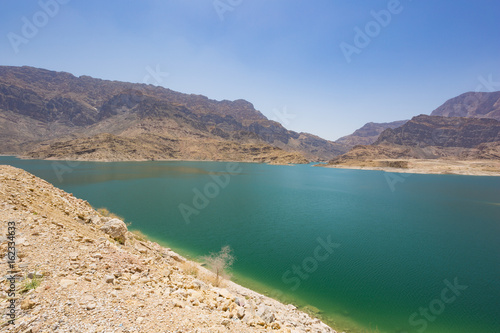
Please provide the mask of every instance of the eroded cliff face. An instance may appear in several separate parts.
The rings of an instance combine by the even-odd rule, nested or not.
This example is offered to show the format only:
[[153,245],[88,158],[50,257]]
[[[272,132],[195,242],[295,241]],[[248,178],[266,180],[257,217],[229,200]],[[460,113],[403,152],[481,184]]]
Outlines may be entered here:
[[222,141],[213,139],[199,140],[182,138],[174,139],[160,135],[145,133],[130,137],[126,137],[109,134],[100,134],[90,137],[64,140],[46,141],[47,145],[33,150],[25,155],[30,158],[41,159],[59,159],[105,161],[117,161],[130,160],[137,161],[160,160],[197,160],[250,162],[276,164],[303,164],[309,162],[301,154],[287,151],[269,145],[259,144],[241,144],[230,141]]
[[[252,160],[255,156],[240,157],[245,155],[245,149],[237,150],[237,145],[254,145],[265,150],[273,148],[283,151],[274,156],[290,154],[300,156],[295,163],[305,160],[327,160],[347,151],[346,146],[304,133],[289,131],[280,124],[269,120],[245,100],[227,101],[216,101],[200,95],[184,94],[160,87],[147,85],[95,79],[87,76],[76,77],[68,73],[62,73],[27,67],[0,67],[0,139],[0,153],[36,155],[40,158],[50,157],[42,153],[48,145],[58,142],[54,149],[62,144],[69,146],[74,139],[75,144],[81,143],[81,139],[86,138],[88,144],[101,141],[98,135],[109,134],[124,140],[133,141],[136,150],[144,149],[144,153],[133,154],[129,151],[122,159],[142,159],[146,155],[156,159],[169,158],[200,159],[199,146],[215,145],[220,146],[231,145],[233,149],[218,156],[214,153],[208,154],[217,160],[225,158],[229,154],[232,160]],[[170,145],[160,148],[161,143],[179,139],[185,143],[199,143],[191,149],[195,154],[190,156],[187,149],[181,155],[171,151]],[[148,146],[140,148],[144,135],[158,135],[157,145],[161,153],[157,154],[158,149],[151,150]],[[53,152],[61,158],[71,158],[77,152],[68,149]],[[115,159],[122,151],[108,147],[109,154],[108,159]],[[79,158],[93,158],[83,152]],[[88,146],[89,151],[97,147]]]
[[500,141],[500,122],[493,119],[480,118],[440,117],[434,116],[421,115],[414,118],[400,127],[393,129],[388,129],[381,133],[374,145],[389,144],[394,144],[412,147],[425,147],[429,146],[446,147],[450,147],[473,148],[480,144],[485,143]]

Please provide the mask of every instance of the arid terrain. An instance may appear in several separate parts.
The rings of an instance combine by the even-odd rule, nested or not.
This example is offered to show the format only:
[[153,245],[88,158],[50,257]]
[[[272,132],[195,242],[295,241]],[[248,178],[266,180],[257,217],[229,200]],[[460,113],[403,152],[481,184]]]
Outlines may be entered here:
[[200,95],[185,94],[161,87],[149,85],[96,79],[86,76],[76,77],[70,74],[29,67],[14,67],[0,66],[0,153],[42,159],[50,158],[106,161],[113,160],[229,160],[285,164],[290,163],[305,163],[310,160],[326,161],[347,151],[345,145],[326,140],[309,133],[289,131],[279,123],[268,119],[249,102],[241,99],[233,101],[216,101]]
[[[286,305],[225,280],[220,287],[213,286],[214,275],[203,267],[180,256],[169,249],[147,240],[139,233],[131,233],[121,220],[97,212],[85,201],[77,198],[22,170],[10,166],[0,165],[0,250],[2,257],[0,265],[0,304],[1,308],[0,331],[25,333],[60,332],[263,332],[335,332],[327,325],[290,305]],[[9,232],[15,239],[15,263],[12,270],[8,262]],[[8,307],[15,300],[15,325],[9,324]],[[15,224],[15,229],[7,228]]]
[[334,164],[326,165],[326,167],[335,168],[357,169],[366,170],[381,170],[389,172],[402,173],[439,174],[473,175],[486,176],[500,176],[500,161],[471,160],[466,161],[435,159],[381,159],[379,160],[373,160],[350,162],[336,165]]
[[419,115],[398,128],[384,130],[373,144],[355,146],[348,152],[335,158],[328,163],[328,167],[388,170],[402,172],[429,173],[443,173],[472,175],[500,175],[500,122],[494,119],[483,118],[447,117]]

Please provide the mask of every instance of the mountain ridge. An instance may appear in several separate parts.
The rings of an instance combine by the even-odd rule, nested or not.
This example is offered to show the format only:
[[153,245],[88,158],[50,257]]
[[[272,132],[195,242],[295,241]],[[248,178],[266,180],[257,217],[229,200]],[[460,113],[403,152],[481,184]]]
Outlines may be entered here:
[[[435,116],[457,117],[480,118],[490,118],[500,120],[500,91],[495,92],[467,92],[455,97],[449,99],[439,107],[432,111],[430,115]],[[349,135],[339,138],[335,142],[346,145],[350,149],[357,145],[369,145],[377,141],[378,137],[385,129],[390,128],[394,129],[405,124],[408,120],[397,121],[382,123],[369,122],[364,125]]]
[[[158,135],[158,142],[165,140],[179,140],[185,142],[202,142],[201,147],[210,145],[225,146],[230,142],[239,145],[254,145],[253,149],[261,149],[277,152],[276,156],[262,159],[258,156],[247,156],[235,146],[231,153],[219,157],[214,150],[210,156],[214,160],[226,159],[248,161],[280,162],[282,156],[288,156],[284,163],[289,163],[290,158],[298,163],[303,163],[308,160],[327,160],[348,150],[345,146],[307,133],[299,133],[288,130],[278,123],[268,119],[249,102],[241,99],[233,101],[217,101],[201,95],[185,94],[161,87],[149,85],[97,79],[86,76],[77,77],[69,73],[52,71],[30,67],[16,67],[0,66],[0,124],[2,143],[0,147],[0,153],[12,153],[26,156],[35,155],[41,158],[48,158],[40,153],[49,141],[55,150],[62,141],[71,145],[71,141],[87,137],[91,143],[93,136],[107,133],[117,137],[132,139],[142,134]],[[60,158],[74,157],[77,151],[54,152]],[[197,152],[191,156],[187,154],[174,154],[173,159],[196,157],[204,155]],[[111,144],[104,150],[115,156],[120,153]],[[84,154],[79,154],[80,159],[92,158]],[[129,158],[141,160],[140,154]],[[165,156],[154,156],[154,151],[150,151],[154,158],[162,158]]]
[[500,121],[500,91],[494,92],[467,92],[456,97],[450,99],[431,113],[432,116],[466,117],[481,118],[492,118]]
[[385,129],[390,128],[395,128],[404,124],[409,120],[402,120],[396,121],[383,123],[379,123],[371,122],[367,123],[360,128],[356,130],[350,135],[344,136],[336,140],[335,142],[346,145],[351,148],[357,145],[366,145],[374,143],[378,137]]
[[408,169],[411,161],[415,167],[415,160],[425,160],[430,161],[434,164],[440,163],[441,172],[450,172],[450,165],[456,164],[455,161],[485,161],[493,163],[479,163],[475,167],[484,168],[479,171],[500,173],[500,121],[489,118],[443,117],[438,116],[418,115],[398,128],[383,130],[376,142],[371,145],[359,145],[354,147],[350,151],[331,160],[328,164],[332,166],[346,167],[391,168]]

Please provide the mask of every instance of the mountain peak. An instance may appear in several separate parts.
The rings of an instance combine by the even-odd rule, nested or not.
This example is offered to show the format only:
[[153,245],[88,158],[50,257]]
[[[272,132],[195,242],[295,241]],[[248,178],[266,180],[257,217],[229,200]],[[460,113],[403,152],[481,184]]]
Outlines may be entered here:
[[460,95],[447,101],[431,113],[432,116],[463,117],[482,118],[490,118],[500,120],[500,91],[494,92],[467,92]]
[[[269,161],[276,156],[285,157],[287,152],[296,157],[286,157],[287,160],[303,161],[300,154],[311,160],[327,160],[346,151],[343,145],[319,138],[312,139],[286,129],[280,124],[268,119],[249,102],[243,99],[217,101],[202,95],[180,93],[163,87],[134,83],[96,79],[85,75],[76,77],[72,74],[28,67],[0,67],[0,138],[4,140],[0,145],[0,152],[18,153],[39,149],[41,145],[61,148],[65,145],[73,148],[91,144],[103,146],[109,144],[109,140],[102,140],[101,133],[114,135],[115,146],[121,145],[130,160],[137,156],[144,158],[232,159],[240,160],[246,156],[262,161],[261,157],[249,152],[262,152]],[[75,149],[68,149],[57,153],[58,158],[63,158]],[[151,151],[146,155],[132,151],[140,149],[141,145]],[[108,152],[113,150],[106,147],[103,151]],[[184,153],[191,148],[192,154]],[[204,150],[206,154],[194,150]]]

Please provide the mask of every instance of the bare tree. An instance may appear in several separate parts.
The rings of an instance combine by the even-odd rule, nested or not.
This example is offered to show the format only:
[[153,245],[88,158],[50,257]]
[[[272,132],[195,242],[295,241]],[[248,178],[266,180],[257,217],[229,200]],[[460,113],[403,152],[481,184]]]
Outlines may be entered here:
[[210,269],[215,275],[215,286],[217,287],[220,285],[221,279],[227,277],[226,270],[228,268],[234,263],[235,257],[233,256],[231,248],[227,246],[222,247],[220,252],[216,253],[212,252],[209,256],[202,257],[202,260],[206,262]]

